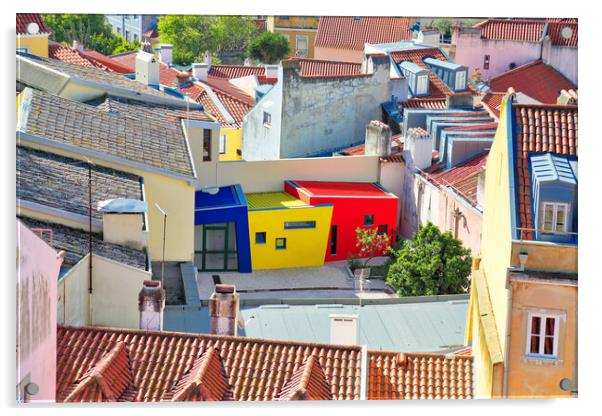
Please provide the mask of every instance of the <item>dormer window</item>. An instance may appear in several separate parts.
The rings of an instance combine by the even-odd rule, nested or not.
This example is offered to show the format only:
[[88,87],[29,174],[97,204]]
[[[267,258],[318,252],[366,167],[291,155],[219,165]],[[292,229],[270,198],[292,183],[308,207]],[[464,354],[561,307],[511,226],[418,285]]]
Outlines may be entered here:
[[464,90],[466,87],[466,72],[464,71],[460,71],[456,73],[455,84],[455,90],[458,91]]
[[545,232],[549,232],[566,233],[567,231],[569,204],[565,203],[561,203],[543,202],[542,230]]
[[428,93],[428,88],[427,90],[428,84],[428,75],[422,75],[417,77],[416,88],[416,94],[419,95],[424,95]]

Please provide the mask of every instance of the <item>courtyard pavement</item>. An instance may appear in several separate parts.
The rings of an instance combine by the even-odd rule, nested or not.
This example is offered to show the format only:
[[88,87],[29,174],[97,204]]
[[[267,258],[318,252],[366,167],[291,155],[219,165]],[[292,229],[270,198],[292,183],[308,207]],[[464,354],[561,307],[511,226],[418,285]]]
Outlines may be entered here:
[[[223,272],[198,273],[197,277],[200,299],[209,299],[214,290],[214,284],[213,275],[219,275],[221,283],[235,285],[242,299],[305,298],[372,298],[393,297],[384,281],[379,279],[370,279],[360,289],[360,282],[350,277],[346,267],[347,261],[330,262],[323,266],[255,271],[251,273]],[[369,264],[374,265],[382,264],[387,258],[376,258]]]

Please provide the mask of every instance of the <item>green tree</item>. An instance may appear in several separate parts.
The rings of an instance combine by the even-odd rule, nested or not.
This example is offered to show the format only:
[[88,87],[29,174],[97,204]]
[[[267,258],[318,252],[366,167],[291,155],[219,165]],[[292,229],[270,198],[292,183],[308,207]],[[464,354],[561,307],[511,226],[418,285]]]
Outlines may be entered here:
[[251,58],[259,60],[265,64],[275,64],[286,56],[289,52],[289,43],[287,38],[281,34],[272,32],[264,32],[252,40],[249,46],[248,54]]
[[45,14],[44,19],[45,23],[52,29],[53,33],[52,38],[58,42],[70,45],[76,40],[82,43],[85,48],[97,51],[106,55],[139,49],[140,45],[138,42],[127,42],[123,37],[112,32],[110,25],[107,24],[103,15],[91,14]]
[[461,241],[454,238],[450,232],[441,232],[437,226],[430,222],[414,234],[412,240],[405,240],[399,249],[394,252],[396,259],[388,270],[387,283],[397,290],[398,294],[402,296],[419,296],[464,293],[468,287],[472,261],[470,249],[463,247]]
[[208,51],[213,57],[219,53],[236,51],[244,52],[252,38],[256,35],[258,28],[251,17],[243,16],[210,16],[188,15],[169,15],[159,17],[158,28],[162,43],[169,43],[173,45],[173,62],[184,66],[194,62],[200,62],[204,60],[205,52]]
[[453,24],[452,20],[447,18],[438,18],[434,20],[433,21],[430,26],[433,28],[437,29],[442,35],[447,36],[451,36],[452,32]]

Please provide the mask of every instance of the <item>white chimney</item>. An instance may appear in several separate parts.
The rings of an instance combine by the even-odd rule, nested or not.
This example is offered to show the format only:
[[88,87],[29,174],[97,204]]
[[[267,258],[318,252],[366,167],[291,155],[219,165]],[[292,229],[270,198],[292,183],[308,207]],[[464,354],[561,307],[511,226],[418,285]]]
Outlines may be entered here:
[[278,70],[279,66],[277,65],[266,65],[268,64],[264,65],[265,69],[265,73],[267,78],[277,78],[278,76]]
[[244,66],[251,66],[252,64],[252,62],[250,58],[246,58],[243,63]]
[[97,207],[98,211],[102,214],[103,241],[130,247],[140,250],[146,247],[146,242],[147,234],[144,228],[144,215],[147,211],[147,202],[138,200],[123,198],[116,198],[112,199],[99,201]]
[[432,161],[433,143],[430,134],[421,128],[410,128],[407,133],[404,144],[404,157],[408,164],[415,169],[423,170],[431,166]]
[[557,104],[560,105],[577,105],[578,103],[578,97],[577,93],[573,90],[572,89],[568,90],[569,91],[562,89],[564,90],[561,90],[559,95],[557,99]]
[[161,331],[163,328],[163,312],[165,305],[165,292],[161,286],[161,282],[154,280],[144,280],[142,289],[139,293],[139,307],[140,317],[139,328],[145,330],[157,330]]
[[73,48],[81,52],[85,51],[84,50],[84,47],[82,43],[77,40],[73,40]]
[[330,344],[347,345],[359,345],[359,319],[357,315],[330,314]]
[[156,59],[154,55],[146,52],[140,51],[136,56],[136,80],[146,85],[160,85],[159,67],[159,63]]
[[159,47],[159,53],[160,61],[166,65],[171,67],[172,62],[172,58],[173,46],[170,44],[160,44]]
[[237,334],[239,316],[239,296],[234,285],[221,284],[217,284],[214,292],[208,302],[209,315],[210,319],[210,333],[216,335],[236,336]]
[[207,81],[208,77],[208,74],[210,70],[210,65],[206,63],[193,63],[192,66],[192,73],[193,77],[200,81]]
[[367,127],[365,134],[365,155],[376,155],[382,157],[388,157],[391,153],[391,147],[392,133],[389,126],[378,120],[371,120]]

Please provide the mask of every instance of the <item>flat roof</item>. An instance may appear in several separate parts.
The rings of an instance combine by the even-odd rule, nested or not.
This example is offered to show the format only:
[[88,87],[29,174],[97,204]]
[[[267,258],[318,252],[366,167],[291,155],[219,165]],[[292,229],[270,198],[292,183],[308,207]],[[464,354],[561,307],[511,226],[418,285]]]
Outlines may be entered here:
[[249,210],[276,209],[282,209],[304,207],[308,207],[311,206],[302,201],[285,192],[263,192],[261,193],[250,193],[245,195]]
[[213,195],[207,192],[199,191],[195,191],[195,210],[211,209],[231,207],[235,207],[246,206],[244,195],[239,185],[231,185],[220,187],[217,193]]
[[[342,304],[279,304],[241,307],[240,314],[245,323],[244,328],[238,330],[238,335],[257,338],[299,342],[330,343],[330,315],[357,315],[359,324],[359,344],[367,346],[369,350],[382,350],[404,352],[436,352],[464,345],[464,334],[468,301],[467,297],[459,297],[453,300],[401,299],[397,303],[356,305]],[[174,331],[208,333],[209,329],[209,316],[207,306],[197,311],[166,312],[164,329]]]
[[392,198],[397,198],[376,183],[362,182],[328,182],[312,181],[296,180],[294,181],[288,181],[293,185],[310,196],[323,197],[369,197]]

